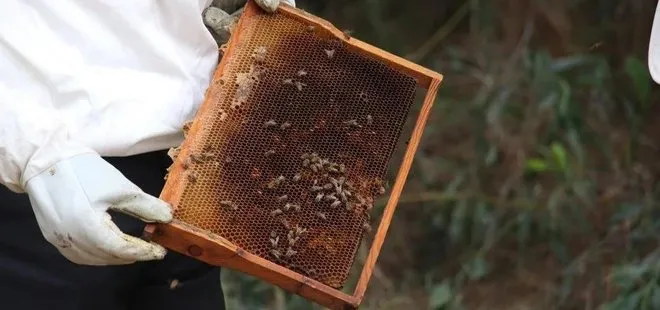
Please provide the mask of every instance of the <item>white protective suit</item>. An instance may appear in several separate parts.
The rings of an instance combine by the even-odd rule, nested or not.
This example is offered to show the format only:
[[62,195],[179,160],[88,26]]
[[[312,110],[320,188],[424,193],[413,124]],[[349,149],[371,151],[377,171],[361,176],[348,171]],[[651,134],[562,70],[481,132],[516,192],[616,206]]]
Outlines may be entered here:
[[[14,192],[27,193],[44,237],[72,262],[91,265],[124,264],[142,260],[160,259],[166,254],[163,248],[124,234],[111,221],[107,209],[115,209],[148,221],[170,222],[172,216],[168,204],[143,192],[99,156],[126,156],[169,148],[182,142],[181,127],[186,120],[192,119],[202,99],[218,60],[217,45],[202,21],[202,12],[212,0],[145,0],[141,1],[111,0],[2,0],[0,4],[0,182]],[[259,0],[268,4],[277,6],[278,0]]]
[[648,56],[648,65],[650,74],[653,80],[658,84],[660,84],[660,2],[656,7],[655,17],[654,17],[651,34],[649,45]]

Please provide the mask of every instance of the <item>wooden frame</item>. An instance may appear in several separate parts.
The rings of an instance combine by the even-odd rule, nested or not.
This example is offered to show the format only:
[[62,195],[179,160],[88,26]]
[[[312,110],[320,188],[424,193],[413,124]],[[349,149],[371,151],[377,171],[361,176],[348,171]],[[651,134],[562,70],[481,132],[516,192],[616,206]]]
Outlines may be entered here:
[[[362,301],[408,174],[424,128],[443,76],[435,72],[377,48],[359,40],[347,36],[328,22],[298,9],[282,4],[277,13],[323,29],[328,33],[344,42],[347,47],[372,59],[384,62],[388,66],[416,79],[419,87],[428,89],[392,190],[376,232],[373,242],[354,293],[350,295],[247,252],[220,236],[203,231],[177,220],[167,224],[150,224],[145,228],[143,237],[176,252],[184,254],[209,264],[232,269],[248,274],[331,309],[357,309]],[[183,168],[181,168],[181,158],[186,158],[195,139],[187,138],[181,146],[181,151],[174,164],[160,198],[168,202],[175,208],[180,200],[183,190]],[[264,14],[254,2],[249,0],[242,15],[248,17],[258,14]],[[208,90],[207,97],[200,107],[197,115],[204,115],[204,112],[210,110],[213,103],[208,97]],[[223,47],[224,54],[231,54],[233,44],[239,40],[240,32],[233,34],[227,48]],[[189,130],[188,137],[195,137],[200,128],[196,120]],[[213,81],[219,79],[224,67],[224,61],[220,61]]]

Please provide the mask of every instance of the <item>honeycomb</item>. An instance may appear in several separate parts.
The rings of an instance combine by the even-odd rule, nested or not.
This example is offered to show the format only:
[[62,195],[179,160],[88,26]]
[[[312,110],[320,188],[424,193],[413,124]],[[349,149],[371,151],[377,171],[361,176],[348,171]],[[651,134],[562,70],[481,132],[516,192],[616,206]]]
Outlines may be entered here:
[[233,43],[222,68],[207,93],[207,98],[213,98],[212,108],[196,118],[200,127],[190,147],[190,157],[183,160],[186,174],[184,190],[174,215],[176,219],[200,229],[220,235],[244,250],[309,277],[336,289],[343,288],[362,237],[371,231],[370,211],[376,198],[387,193],[383,180],[416,91],[416,80],[347,48],[344,43],[323,30],[281,15],[256,15],[242,18],[240,36]]

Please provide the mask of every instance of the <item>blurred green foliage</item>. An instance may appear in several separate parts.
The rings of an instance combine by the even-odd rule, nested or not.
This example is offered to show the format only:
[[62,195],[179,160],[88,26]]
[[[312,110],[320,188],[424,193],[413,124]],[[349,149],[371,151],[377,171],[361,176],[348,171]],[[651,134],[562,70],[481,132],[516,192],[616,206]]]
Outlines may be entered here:
[[[660,134],[657,86],[650,79],[646,63],[648,40],[656,1],[574,0],[471,0],[443,1],[345,0],[325,1],[297,0],[298,6],[325,18],[342,28],[353,30],[356,37],[441,72],[445,78],[365,300],[363,309],[660,309],[660,271],[658,185]],[[229,309],[316,309],[320,308],[246,275],[225,270],[224,279]]]

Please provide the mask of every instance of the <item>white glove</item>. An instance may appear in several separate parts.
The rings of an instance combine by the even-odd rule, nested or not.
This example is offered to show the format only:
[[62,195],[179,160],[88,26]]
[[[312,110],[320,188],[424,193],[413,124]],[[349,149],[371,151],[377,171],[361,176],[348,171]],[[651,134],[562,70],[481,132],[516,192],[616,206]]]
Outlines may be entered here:
[[28,180],[25,189],[28,194],[40,228],[45,238],[59,250],[66,258],[75,263],[86,265],[112,265],[127,264],[139,261],[163,259],[167,251],[160,246],[123,233],[119,229],[111,220],[110,216],[106,211],[110,209],[134,216],[146,222],[169,222],[172,218],[171,207],[166,203],[145,193],[128,179],[119,171],[95,153],[86,153],[60,161],[45,171]]
[[[203,13],[204,24],[213,30],[216,35],[216,42],[220,45],[224,44],[230,39],[230,26],[239,18],[242,11],[240,7],[244,6],[247,0],[215,0]],[[267,12],[272,13],[276,11],[280,4],[286,4],[295,7],[295,0],[254,0],[258,5]]]

